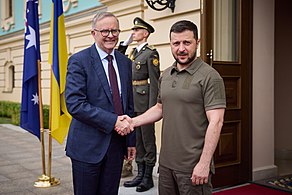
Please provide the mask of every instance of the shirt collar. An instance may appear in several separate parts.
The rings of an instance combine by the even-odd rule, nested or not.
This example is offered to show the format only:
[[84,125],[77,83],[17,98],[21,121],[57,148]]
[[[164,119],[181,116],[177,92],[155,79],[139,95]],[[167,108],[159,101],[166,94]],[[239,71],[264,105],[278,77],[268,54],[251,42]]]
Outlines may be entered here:
[[145,42],[140,45],[136,47],[137,52],[138,52],[147,44],[149,43]]
[[[199,68],[203,62],[203,60],[199,57],[197,57],[197,58],[190,66],[183,70],[184,71],[188,72],[190,74],[194,74]],[[170,73],[173,74],[176,70],[176,72],[180,72],[177,67],[177,63],[175,61],[172,66],[171,71]]]
[[104,59],[109,55],[112,55],[114,60],[115,57],[114,54],[114,48],[113,51],[109,54],[108,54],[100,48],[99,48],[97,44],[95,43],[96,48],[99,55],[102,61]]

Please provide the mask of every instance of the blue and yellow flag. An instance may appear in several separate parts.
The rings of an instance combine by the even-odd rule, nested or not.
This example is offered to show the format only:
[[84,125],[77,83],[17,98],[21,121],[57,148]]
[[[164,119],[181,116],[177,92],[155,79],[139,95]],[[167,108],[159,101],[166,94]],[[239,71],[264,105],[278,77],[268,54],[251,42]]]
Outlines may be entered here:
[[26,11],[25,32],[24,55],[23,73],[22,96],[21,106],[20,121],[20,126],[30,132],[36,136],[40,139],[40,121],[39,94],[38,89],[39,85],[38,80],[38,63],[40,63],[40,43],[38,9],[38,0],[31,0],[26,2]]
[[67,135],[69,127],[71,121],[71,117],[67,110],[65,102],[65,94],[64,96],[68,56],[66,43],[65,28],[64,20],[63,7],[62,0],[52,0],[53,4],[52,9],[52,15],[51,22],[49,57],[49,64],[51,64],[51,93],[50,116],[50,128],[52,137],[62,144],[64,140]]

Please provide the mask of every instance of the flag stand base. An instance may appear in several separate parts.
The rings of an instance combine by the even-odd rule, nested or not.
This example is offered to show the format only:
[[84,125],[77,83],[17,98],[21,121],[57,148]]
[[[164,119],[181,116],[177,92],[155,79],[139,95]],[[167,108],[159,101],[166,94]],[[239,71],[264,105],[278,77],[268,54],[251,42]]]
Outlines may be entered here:
[[43,175],[37,179],[39,180],[35,182],[34,185],[36,187],[41,188],[52,187],[60,184],[60,179],[59,179],[52,177],[51,178],[45,175]]

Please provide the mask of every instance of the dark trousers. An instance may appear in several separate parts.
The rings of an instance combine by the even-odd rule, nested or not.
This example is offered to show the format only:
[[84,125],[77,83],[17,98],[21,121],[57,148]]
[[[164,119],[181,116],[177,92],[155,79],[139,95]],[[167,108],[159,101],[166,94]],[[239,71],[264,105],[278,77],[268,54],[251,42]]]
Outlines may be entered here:
[[[136,163],[141,164],[145,163],[146,165],[151,166],[155,166],[156,160],[156,152],[157,154],[155,132],[154,124],[149,124],[139,127],[135,128],[136,134]],[[137,113],[137,115],[140,115],[142,113]]]
[[199,185],[193,185],[191,179],[191,177],[192,173],[186,173],[173,170],[170,169],[160,165],[159,168],[159,195],[212,195],[211,174],[210,175],[208,179],[208,183],[207,184]]
[[94,164],[83,162],[78,161],[71,158],[72,164],[73,181],[74,191],[74,195],[118,195],[119,186],[121,174],[124,155],[125,143],[125,139],[118,135],[114,132],[112,136],[111,142],[107,152],[104,158],[100,163]]

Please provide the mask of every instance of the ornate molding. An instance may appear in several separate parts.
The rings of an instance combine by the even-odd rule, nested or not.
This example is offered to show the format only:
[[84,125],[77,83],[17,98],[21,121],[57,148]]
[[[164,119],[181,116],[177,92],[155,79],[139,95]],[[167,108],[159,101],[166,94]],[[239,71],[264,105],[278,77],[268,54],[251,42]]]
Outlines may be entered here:
[[63,0],[63,10],[64,12],[68,12],[70,10],[71,6],[73,7],[77,7],[78,5],[78,0]]
[[[104,5],[108,5],[106,6],[119,3],[125,1],[123,0],[99,0],[100,3]],[[142,0],[138,0],[140,1]]]
[[9,17],[11,18],[3,19],[1,21],[1,27],[3,30],[4,31],[9,31],[12,27],[13,29],[15,25],[14,21],[14,17]]
[[14,9],[14,1],[1,0],[1,8],[0,12],[1,16],[1,27],[3,30],[4,31],[9,31],[12,27],[13,29],[15,25],[14,14],[15,10]]

